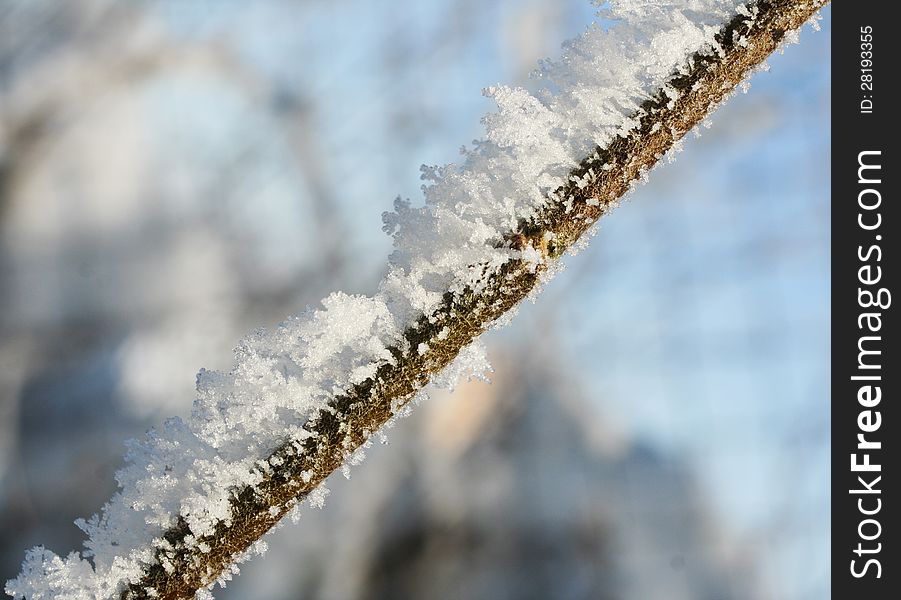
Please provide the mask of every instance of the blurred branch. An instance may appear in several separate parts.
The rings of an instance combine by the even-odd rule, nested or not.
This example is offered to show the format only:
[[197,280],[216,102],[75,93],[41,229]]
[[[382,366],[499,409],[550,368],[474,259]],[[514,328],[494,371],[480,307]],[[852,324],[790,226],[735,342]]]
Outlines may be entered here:
[[[259,484],[233,490],[230,519],[217,523],[214,533],[196,539],[183,517],[157,541],[154,563],[146,567],[142,579],[122,592],[122,599],[189,598],[213,583],[302,499],[306,497],[387,422],[394,418],[429,380],[449,365],[464,348],[535,290],[549,264],[558,259],[581,238],[597,220],[617,205],[618,199],[690,130],[706,117],[739,84],[781,44],[789,32],[795,31],[826,3],[822,0],[763,0],[754,5],[755,16],[737,15],[716,35],[719,47],[715,53],[698,51],[690,60],[687,71],[672,76],[665,87],[644,103],[634,118],[638,125],[603,148],[599,147],[573,170],[566,184],[549,195],[550,201],[531,218],[506,234],[503,244],[514,249],[533,251],[543,258],[538,264],[519,258],[511,259],[487,278],[483,289],[444,294],[443,304],[431,314],[423,316],[405,331],[405,346],[392,348],[394,362],[382,364],[374,376],[345,391],[304,425],[310,437],[284,444],[258,465]],[[473,271],[489,273],[487,265],[472,265]]]

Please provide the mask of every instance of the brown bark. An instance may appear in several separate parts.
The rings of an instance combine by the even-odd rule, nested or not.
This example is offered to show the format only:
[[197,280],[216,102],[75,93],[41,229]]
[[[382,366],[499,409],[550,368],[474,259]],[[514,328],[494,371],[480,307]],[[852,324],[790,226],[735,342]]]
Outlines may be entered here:
[[[301,443],[287,443],[274,452],[260,486],[236,490],[232,499],[233,515],[230,524],[220,523],[213,535],[187,543],[190,530],[183,520],[163,535],[170,548],[157,550],[157,561],[148,567],[142,580],[122,592],[122,599],[162,598],[167,600],[193,597],[196,591],[213,583],[248,547],[274,526],[292,507],[312,491],[403,406],[465,347],[534,289],[540,278],[542,266],[536,271],[525,262],[513,258],[488,278],[486,287],[476,295],[470,289],[459,295],[446,293],[443,305],[429,317],[422,317],[405,332],[409,350],[393,349],[395,363],[381,365],[376,375],[332,400],[330,410],[321,412],[305,426],[313,435]],[[758,12],[750,28],[746,17],[737,14],[717,36],[723,53],[695,53],[688,73],[673,76],[668,83],[681,92],[673,104],[662,88],[654,98],[644,103],[637,116],[640,124],[627,135],[615,138],[606,148],[599,148],[571,172],[574,177],[590,179],[583,188],[571,182],[556,191],[545,209],[507,235],[507,243],[516,248],[531,244],[551,260],[556,260],[614,205],[636,180],[652,167],[681,137],[704,119],[727,95],[781,44],[787,32],[799,29],[827,1],[813,0],[765,0],[757,3]],[[417,350],[421,342],[429,345],[422,356]],[[450,332],[445,337],[437,335],[445,328]],[[206,553],[198,548],[203,545],[210,547]]]

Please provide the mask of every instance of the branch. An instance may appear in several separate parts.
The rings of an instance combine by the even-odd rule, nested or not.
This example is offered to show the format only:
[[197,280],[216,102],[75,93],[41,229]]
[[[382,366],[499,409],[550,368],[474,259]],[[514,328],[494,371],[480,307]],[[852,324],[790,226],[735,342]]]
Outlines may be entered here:
[[198,537],[183,515],[158,539],[151,563],[121,593],[121,599],[189,598],[212,584],[290,511],[341,466],[424,387],[478,337],[536,290],[556,261],[589,231],[598,219],[612,210],[621,196],[690,130],[705,118],[746,77],[825,4],[825,0],[762,0],[729,20],[715,36],[714,50],[702,47],[630,116],[633,126],[587,156],[570,173],[565,184],[548,194],[547,200],[495,243],[497,247],[509,250],[508,259],[500,265],[477,264],[469,266],[469,284],[460,281],[456,291],[446,290],[436,309],[417,318],[403,333],[403,340],[388,349],[392,358],[379,364],[374,374],[338,395],[306,421],[302,434],[286,441],[255,467],[254,484],[235,489],[229,502],[230,518],[218,522],[212,531]]

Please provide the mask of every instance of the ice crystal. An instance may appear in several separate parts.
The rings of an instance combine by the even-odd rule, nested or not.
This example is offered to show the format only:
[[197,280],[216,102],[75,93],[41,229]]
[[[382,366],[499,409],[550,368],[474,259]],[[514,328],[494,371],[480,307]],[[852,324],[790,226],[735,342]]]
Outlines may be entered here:
[[[197,398],[189,420],[173,419],[129,445],[125,467],[116,474],[120,489],[98,515],[77,523],[88,535],[84,550],[64,558],[40,547],[27,552],[21,574],[5,586],[8,594],[21,598],[112,599],[127,585],[139,581],[146,565],[155,560],[155,550],[168,544],[160,535],[180,518],[188,524],[193,540],[212,533],[218,523],[231,519],[231,491],[259,483],[263,473],[279,465],[266,459],[279,444],[308,435],[302,425],[338,394],[374,375],[379,365],[393,361],[392,348],[408,351],[403,333],[419,316],[432,314],[447,292],[480,291],[490,273],[515,256],[537,265],[544,257],[531,245],[516,250],[500,243],[517,224],[554,199],[550,194],[563,184],[577,162],[637,124],[634,117],[642,102],[662,88],[674,102],[680,92],[663,85],[672,73],[686,69],[688,56],[699,50],[719,52],[714,36],[728,17],[740,10],[752,21],[756,12],[732,0],[616,0],[603,4],[600,15],[610,27],[594,24],[582,35],[566,44],[560,60],[542,63],[537,75],[542,84],[536,93],[500,85],[484,90],[499,108],[484,118],[485,137],[463,152],[461,164],[422,168],[424,203],[419,207],[399,198],[383,225],[395,240],[387,274],[374,297],[331,294],[319,308],[290,318],[273,330],[254,332],[238,344],[233,367],[227,372],[200,371],[197,380]],[[484,376],[488,369],[483,347],[477,343],[464,350],[433,383],[450,387],[465,373]],[[328,490],[321,486],[307,496],[309,506],[323,505]],[[413,351],[429,353],[429,344],[423,342]],[[437,341],[449,335],[446,329],[437,334]]]

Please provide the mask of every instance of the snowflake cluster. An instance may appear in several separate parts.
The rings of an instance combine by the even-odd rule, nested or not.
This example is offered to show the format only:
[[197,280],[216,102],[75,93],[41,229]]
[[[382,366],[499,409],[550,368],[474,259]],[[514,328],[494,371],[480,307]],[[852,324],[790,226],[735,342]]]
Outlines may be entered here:
[[[127,585],[139,580],[161,542],[161,534],[182,517],[198,539],[231,518],[230,491],[258,483],[260,470],[256,468],[280,443],[305,436],[304,423],[339,393],[372,376],[380,364],[392,361],[391,347],[406,351],[403,333],[419,316],[433,312],[447,293],[469,287],[478,292],[487,273],[523,252],[498,243],[524,219],[543,206],[581,159],[634,126],[636,109],[698,50],[715,50],[714,34],[741,6],[734,0],[614,0],[603,5],[598,23],[564,46],[563,58],[540,65],[538,92],[501,86],[484,90],[498,105],[497,111],[484,117],[485,137],[465,152],[460,164],[423,168],[424,204],[416,207],[398,199],[394,212],[385,215],[385,230],[395,238],[388,273],[373,297],[336,293],[323,300],[322,307],[291,318],[272,331],[256,331],[238,345],[230,372],[200,371],[197,382],[198,396],[190,419],[172,419],[129,447],[126,466],[116,474],[120,489],[98,515],[77,524],[89,535],[83,551],[62,558],[41,547],[28,551],[21,574],[5,586],[9,595],[31,599],[58,598],[71,600],[113,598]],[[488,365],[479,347],[465,350],[438,382],[451,387],[462,372],[483,372]],[[311,495],[315,504],[324,500],[325,493]]]

